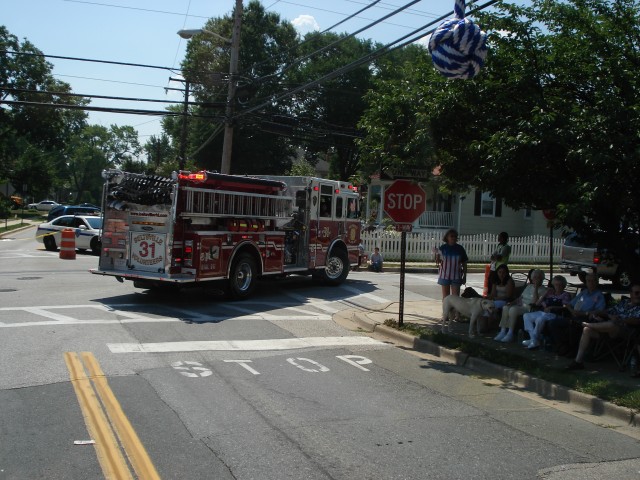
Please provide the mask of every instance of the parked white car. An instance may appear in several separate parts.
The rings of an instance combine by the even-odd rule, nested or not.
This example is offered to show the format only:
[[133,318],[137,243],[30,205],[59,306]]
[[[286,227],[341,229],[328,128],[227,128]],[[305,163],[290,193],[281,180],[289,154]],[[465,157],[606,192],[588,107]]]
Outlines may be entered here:
[[54,201],[50,200],[44,200],[37,203],[32,203],[28,205],[29,210],[30,209],[34,209],[40,211],[49,211],[54,207],[60,205],[60,204]]
[[36,232],[36,240],[44,245],[46,250],[55,251],[61,243],[61,231],[67,228],[72,228],[75,232],[75,237],[76,249],[83,251],[89,249],[95,254],[99,254],[101,246],[100,238],[102,225],[102,218],[95,216],[83,216],[65,215],[48,222],[39,225]]

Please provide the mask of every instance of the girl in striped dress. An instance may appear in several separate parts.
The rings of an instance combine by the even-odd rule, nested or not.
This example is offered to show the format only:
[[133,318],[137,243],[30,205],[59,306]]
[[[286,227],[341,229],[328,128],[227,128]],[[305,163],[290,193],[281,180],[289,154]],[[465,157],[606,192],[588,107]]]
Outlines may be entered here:
[[458,233],[455,229],[449,229],[443,237],[444,244],[439,247],[437,253],[436,262],[439,270],[438,284],[442,286],[442,299],[451,294],[459,296],[461,285],[466,283],[466,277],[468,257],[464,248],[457,243]]

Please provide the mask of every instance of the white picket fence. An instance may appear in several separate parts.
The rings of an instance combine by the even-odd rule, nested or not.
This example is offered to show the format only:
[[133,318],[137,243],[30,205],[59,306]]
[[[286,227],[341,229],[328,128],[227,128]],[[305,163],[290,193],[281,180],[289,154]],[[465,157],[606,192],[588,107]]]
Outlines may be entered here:
[[[523,237],[513,237],[508,240],[512,248],[509,263],[549,263],[550,254],[550,238],[541,234]],[[444,230],[433,230],[407,233],[406,261],[431,262],[435,261],[435,251],[443,242],[442,238],[444,234]],[[379,247],[384,259],[388,261],[400,261],[400,251],[401,233],[393,231],[376,231],[374,232],[362,232],[361,238],[365,251],[369,255],[375,247]],[[498,243],[496,234],[461,235],[458,239],[458,243],[464,247],[471,262],[488,262],[492,252]],[[559,263],[561,255],[562,238],[553,237],[553,263]]]

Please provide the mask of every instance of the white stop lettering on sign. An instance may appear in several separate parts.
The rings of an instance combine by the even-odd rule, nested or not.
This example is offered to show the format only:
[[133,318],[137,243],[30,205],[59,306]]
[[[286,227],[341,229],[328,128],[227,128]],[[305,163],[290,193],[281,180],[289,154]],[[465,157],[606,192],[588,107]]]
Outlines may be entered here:
[[406,194],[400,193],[396,194],[390,193],[387,197],[388,204],[389,208],[393,209],[400,208],[410,210],[414,210],[418,208],[424,201],[423,195],[417,194]]

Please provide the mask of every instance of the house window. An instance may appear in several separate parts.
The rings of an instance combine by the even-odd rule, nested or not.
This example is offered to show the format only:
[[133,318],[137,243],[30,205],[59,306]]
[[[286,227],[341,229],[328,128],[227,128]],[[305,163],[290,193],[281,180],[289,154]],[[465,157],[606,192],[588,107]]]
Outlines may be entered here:
[[491,217],[502,217],[502,199],[498,197],[494,197],[488,192],[482,192],[476,189],[475,193],[474,208],[474,216]]
[[524,218],[527,219],[531,219],[532,217],[532,209],[529,207],[528,207],[524,209]]
[[495,216],[495,206],[496,202],[494,197],[490,193],[486,192],[482,192],[481,199],[481,216],[488,216],[492,217]]

